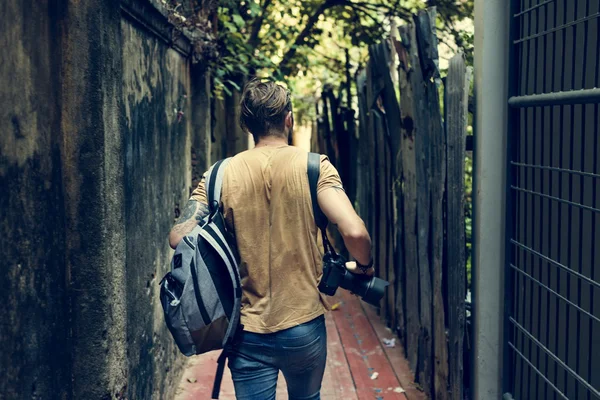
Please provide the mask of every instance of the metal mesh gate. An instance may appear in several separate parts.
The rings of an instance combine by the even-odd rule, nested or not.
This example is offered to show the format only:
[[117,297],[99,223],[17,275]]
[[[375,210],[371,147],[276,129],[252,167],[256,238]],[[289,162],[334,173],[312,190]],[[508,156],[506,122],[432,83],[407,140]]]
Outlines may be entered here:
[[508,181],[506,331],[505,392],[516,399],[600,399],[600,109],[600,61],[600,0],[513,0],[511,16],[511,58]]

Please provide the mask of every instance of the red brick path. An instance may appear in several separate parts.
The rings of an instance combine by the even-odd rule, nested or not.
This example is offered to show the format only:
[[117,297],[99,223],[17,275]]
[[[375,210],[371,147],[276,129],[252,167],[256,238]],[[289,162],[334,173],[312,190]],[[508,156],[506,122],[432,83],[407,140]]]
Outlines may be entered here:
[[[333,301],[342,303],[338,309],[329,313],[326,319],[328,338],[328,359],[321,392],[321,400],[425,400],[426,396],[414,386],[412,374],[398,344],[393,348],[384,347],[382,338],[393,338],[392,334],[379,319],[374,309],[343,290],[339,290]],[[213,352],[191,358],[185,372],[177,392],[176,400],[210,400],[217,359],[219,352]],[[228,368],[226,368],[220,395],[220,400],[235,400],[233,386]],[[287,399],[285,380],[280,373],[277,391],[277,399]]]

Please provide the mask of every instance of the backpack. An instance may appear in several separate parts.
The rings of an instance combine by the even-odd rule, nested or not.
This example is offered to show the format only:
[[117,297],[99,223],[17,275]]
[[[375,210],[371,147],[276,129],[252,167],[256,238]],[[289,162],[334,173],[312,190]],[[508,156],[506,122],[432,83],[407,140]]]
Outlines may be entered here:
[[219,358],[213,390],[213,399],[217,399],[229,347],[232,345],[237,333],[243,328],[239,323],[241,298],[242,292],[238,267],[238,255],[234,237],[226,228],[224,218],[220,209],[220,197],[224,170],[229,158],[213,164],[207,173],[206,187],[210,213],[201,224],[183,238],[176,249],[171,262],[171,271],[164,276],[160,283],[160,299],[163,309],[166,323],[180,351],[187,356],[205,353],[213,350],[224,349]]

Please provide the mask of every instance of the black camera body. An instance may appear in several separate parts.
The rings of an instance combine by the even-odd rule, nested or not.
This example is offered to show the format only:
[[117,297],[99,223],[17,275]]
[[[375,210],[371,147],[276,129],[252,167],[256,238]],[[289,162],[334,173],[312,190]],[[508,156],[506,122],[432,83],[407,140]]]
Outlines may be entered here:
[[323,275],[318,287],[321,292],[332,297],[336,292],[338,287],[348,290],[355,294],[360,296],[364,301],[375,306],[379,306],[379,303],[385,293],[385,289],[390,283],[377,277],[372,277],[365,275],[355,274],[347,270],[344,258],[340,255],[333,252],[327,252],[323,258]]

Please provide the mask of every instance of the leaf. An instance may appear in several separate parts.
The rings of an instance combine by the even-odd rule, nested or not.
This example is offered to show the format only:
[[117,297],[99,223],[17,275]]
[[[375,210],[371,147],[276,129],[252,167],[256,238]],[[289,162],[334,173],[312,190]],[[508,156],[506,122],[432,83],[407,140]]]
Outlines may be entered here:
[[240,28],[242,28],[245,26],[245,22],[243,18],[238,14],[234,14],[233,16],[233,20],[236,25]]
[[223,24],[226,29],[231,32],[237,32],[237,26],[229,22],[224,21]]
[[262,9],[260,6],[260,5],[253,1],[250,1],[249,6],[250,14],[252,17],[256,17],[259,14]]
[[236,90],[241,91],[241,89],[239,85],[233,81],[231,80],[226,81],[229,82],[231,86],[235,88]]

